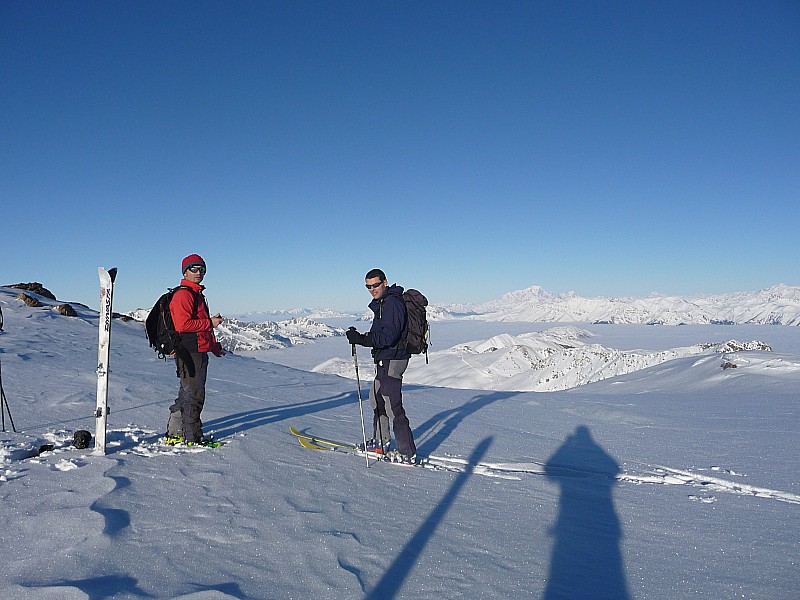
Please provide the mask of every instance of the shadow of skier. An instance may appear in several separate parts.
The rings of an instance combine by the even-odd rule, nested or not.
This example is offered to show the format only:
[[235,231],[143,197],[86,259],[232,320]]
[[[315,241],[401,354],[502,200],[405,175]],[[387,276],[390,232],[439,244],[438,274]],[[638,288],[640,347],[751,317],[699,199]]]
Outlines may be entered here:
[[631,598],[627,586],[620,546],[622,534],[620,523],[613,504],[612,489],[620,470],[618,463],[595,442],[587,426],[579,426],[550,458],[545,467],[546,476],[561,487],[558,517],[550,532],[555,538],[546,587],[543,600],[601,598],[624,600]]
[[467,469],[458,475],[446,494],[433,509],[430,514],[407,543],[376,585],[367,595],[365,600],[390,600],[396,596],[431,538],[458,496],[464,485],[471,475],[475,465],[482,460],[492,442],[492,438],[488,437],[477,446],[469,458],[469,465]]
[[[454,408],[439,412],[414,429],[415,436],[422,439],[422,443],[417,443],[417,451],[419,456],[427,456],[435,452],[439,447],[457,428],[464,419],[491,404],[516,396],[520,392],[495,392],[476,396],[467,402],[459,405]],[[430,435],[426,436],[429,431]]]
[[346,392],[334,396],[279,406],[272,406],[231,414],[204,422],[204,428],[210,431],[214,431],[216,437],[221,438],[232,436],[245,431],[274,423],[329,410],[352,404],[357,404],[355,392]]

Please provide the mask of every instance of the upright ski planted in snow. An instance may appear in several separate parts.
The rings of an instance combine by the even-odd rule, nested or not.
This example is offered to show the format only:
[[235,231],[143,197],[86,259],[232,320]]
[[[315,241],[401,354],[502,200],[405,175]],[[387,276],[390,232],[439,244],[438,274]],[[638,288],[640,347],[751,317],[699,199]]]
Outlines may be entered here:
[[100,283],[100,307],[97,382],[97,406],[95,414],[96,422],[95,447],[94,454],[105,454],[106,448],[106,436],[108,416],[108,405],[107,401],[108,389],[109,358],[112,312],[113,290],[117,269],[113,268],[107,271],[103,267],[98,268]]

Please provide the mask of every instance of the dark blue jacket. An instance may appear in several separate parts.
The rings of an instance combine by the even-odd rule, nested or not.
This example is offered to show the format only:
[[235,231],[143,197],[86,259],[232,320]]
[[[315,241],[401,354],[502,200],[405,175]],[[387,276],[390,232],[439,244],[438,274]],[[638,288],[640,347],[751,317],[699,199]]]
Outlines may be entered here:
[[395,347],[401,339],[406,323],[406,309],[402,296],[404,289],[396,285],[389,286],[381,298],[372,300],[369,307],[374,312],[374,318],[369,333],[369,340],[372,347],[372,355],[376,363],[381,360],[394,360],[409,359],[411,355],[404,349],[399,349]]

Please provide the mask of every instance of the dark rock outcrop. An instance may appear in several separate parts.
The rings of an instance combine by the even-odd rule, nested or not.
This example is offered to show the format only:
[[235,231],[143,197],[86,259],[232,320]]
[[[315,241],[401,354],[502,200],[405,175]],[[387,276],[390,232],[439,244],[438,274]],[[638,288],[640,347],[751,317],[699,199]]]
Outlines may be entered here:
[[41,284],[42,283],[35,282],[29,283],[22,283],[6,286],[12,288],[25,290],[50,299],[56,301],[56,296]]

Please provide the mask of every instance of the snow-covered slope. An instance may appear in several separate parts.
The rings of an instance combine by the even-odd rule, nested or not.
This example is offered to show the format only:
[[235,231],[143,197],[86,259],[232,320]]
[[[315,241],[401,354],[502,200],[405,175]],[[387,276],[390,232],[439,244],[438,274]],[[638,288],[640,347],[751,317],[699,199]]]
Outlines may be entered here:
[[[63,317],[49,305],[32,309],[0,287],[5,330],[0,333],[1,382],[17,429],[0,433],[0,543],[3,559],[0,598],[34,600],[316,598],[416,599],[598,597],[630,599],[758,598],[788,600],[797,597],[799,533],[795,526],[800,508],[798,390],[800,386],[800,340],[784,334],[780,351],[745,350],[728,355],[738,368],[721,369],[719,354],[699,353],[567,391],[536,393],[454,389],[407,384],[403,393],[420,455],[434,455],[459,468],[444,471],[365,463],[345,453],[304,450],[288,432],[289,426],[344,440],[358,440],[361,428],[355,381],[231,355],[211,359],[204,416],[205,429],[226,441],[220,450],[174,448],[158,443],[178,385],[174,369],[149,350],[141,322],[112,321],[108,455],[100,456],[67,445],[75,429],[94,429],[98,317],[95,312],[76,304],[77,317]],[[479,357],[505,351],[505,336],[468,346]],[[594,338],[576,337],[566,330],[546,342],[589,346]],[[665,333],[665,328],[622,326],[629,334]],[[516,335],[535,351],[544,352],[545,341]],[[763,328],[776,337],[784,328]],[[46,442],[56,447],[39,455]],[[667,328],[676,336],[686,328]]]
[[[593,333],[574,327],[556,327],[542,331],[515,336],[504,334],[430,353],[428,364],[420,359],[412,360],[404,378],[408,383],[455,388],[501,391],[550,391],[565,390],[655,366],[670,360],[689,356],[712,355],[718,357],[719,366],[734,364],[732,354],[741,351],[772,351],[766,343],[757,341],[743,343],[732,340],[724,343],[712,342],[699,342],[693,345],[655,352],[617,350],[586,342]],[[334,358],[326,361],[312,370],[348,377],[354,377],[352,362],[342,358]],[[368,367],[363,369],[368,379],[373,371]]]

